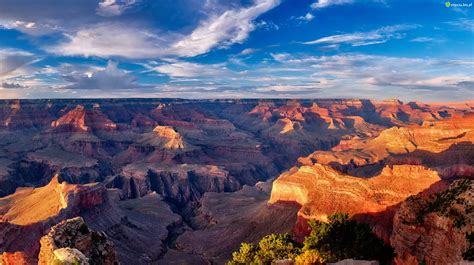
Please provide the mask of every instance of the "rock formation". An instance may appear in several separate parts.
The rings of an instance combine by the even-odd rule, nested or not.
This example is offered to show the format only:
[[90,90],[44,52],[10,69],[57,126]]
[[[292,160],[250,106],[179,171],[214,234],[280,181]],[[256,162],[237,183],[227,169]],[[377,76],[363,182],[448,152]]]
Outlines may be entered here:
[[454,182],[446,191],[428,196],[421,194],[410,197],[402,203],[394,218],[393,231],[391,238],[391,243],[398,255],[395,260],[395,264],[419,264],[423,262],[427,264],[452,264],[467,259],[474,260],[474,180],[462,179]]
[[[290,232],[296,219],[297,206],[290,204],[271,206],[267,204],[270,188],[270,183],[258,183],[255,187],[246,186],[234,193],[216,193],[212,192],[206,193],[200,201],[201,205],[198,209],[196,216],[191,222],[195,230],[188,230],[176,239],[175,243],[162,259],[160,264],[185,263],[192,256],[197,262],[200,257],[218,264],[222,264],[229,260],[231,253],[239,248],[241,242],[257,242],[264,236],[271,233],[281,233]],[[208,263],[204,262],[195,264],[204,264]]]
[[338,212],[345,212],[373,225],[377,234],[387,240],[390,235],[393,215],[398,205],[408,197],[423,192],[439,191],[447,185],[446,179],[458,176],[473,176],[472,165],[474,165],[474,145],[472,144],[474,132],[472,114],[443,121],[426,123],[421,126],[412,126],[401,128],[394,127],[383,131],[377,136],[366,140],[356,139],[342,143],[331,151],[318,151],[299,161],[301,165],[284,173],[274,182],[270,203],[285,201],[298,202],[302,207],[298,214],[304,231],[304,220],[311,218],[325,220],[326,216]]
[[14,194],[0,199],[0,250],[3,252],[15,252],[17,251],[24,252],[27,257],[35,257],[39,248],[39,238],[53,225],[62,220],[76,215],[82,211],[96,207],[106,201],[104,186],[98,184],[78,185],[73,185],[58,182],[58,178],[56,175],[48,185],[38,188],[26,188],[18,189]]
[[38,258],[38,264],[77,264],[118,264],[116,257],[113,243],[107,239],[107,236],[102,232],[91,231],[81,217],[64,220],[51,228],[47,235],[43,236],[40,241],[41,246]]

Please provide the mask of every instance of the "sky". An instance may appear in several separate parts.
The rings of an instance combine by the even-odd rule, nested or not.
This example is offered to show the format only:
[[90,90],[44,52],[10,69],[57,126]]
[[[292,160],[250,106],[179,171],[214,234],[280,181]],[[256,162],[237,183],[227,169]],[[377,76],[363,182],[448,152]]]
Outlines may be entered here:
[[396,98],[406,101],[459,101],[474,98],[474,0],[453,0],[449,3],[433,0],[0,0],[0,99],[15,98],[126,98],[130,97],[229,98],[356,98],[385,99]]

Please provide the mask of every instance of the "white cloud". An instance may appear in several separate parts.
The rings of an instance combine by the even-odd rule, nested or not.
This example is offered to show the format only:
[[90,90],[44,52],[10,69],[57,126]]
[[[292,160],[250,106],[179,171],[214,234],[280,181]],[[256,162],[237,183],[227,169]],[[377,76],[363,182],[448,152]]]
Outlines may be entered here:
[[67,35],[67,40],[53,46],[46,47],[47,51],[52,53],[70,56],[97,56],[107,58],[114,56],[137,59],[158,57],[166,54],[162,46],[167,44],[160,38],[152,33],[145,30],[121,24],[105,23],[82,29],[72,35]]
[[188,62],[175,62],[177,63],[166,64],[158,66],[153,68],[157,72],[165,74],[171,77],[216,77],[220,76],[228,72],[228,71],[223,64],[200,64]]
[[243,50],[242,50],[240,54],[243,55],[248,55],[253,54],[259,51],[258,50],[258,49],[251,48],[247,48]]
[[445,23],[454,27],[459,30],[468,31],[474,32],[474,19],[467,19],[464,18],[453,21],[447,22]]
[[308,83],[304,84],[287,84],[273,85],[258,87],[255,90],[258,92],[278,92],[297,93],[301,94],[306,92],[310,93],[311,92],[317,92],[317,90],[327,88],[333,85],[333,83],[329,80],[323,78],[318,80],[317,81],[317,82]]
[[318,0],[310,6],[314,9],[319,9],[334,5],[338,5],[349,4],[354,2],[354,0]]
[[417,37],[413,39],[412,38],[411,42],[436,42],[437,40],[433,38],[427,37]]
[[108,17],[117,16],[122,14],[125,10],[129,8],[134,4],[136,3],[136,0],[102,0],[98,5],[97,10],[96,10],[98,15]]
[[291,57],[291,55],[287,53],[270,53],[271,57],[276,61],[281,62],[285,61]]
[[133,76],[118,68],[117,62],[109,61],[106,68],[91,72],[82,72],[82,73],[74,71],[67,75],[63,75],[63,77],[69,84],[63,87],[63,89],[82,90],[125,90],[132,89],[141,87],[136,82],[136,78]]
[[228,10],[219,15],[213,15],[207,19],[201,22],[199,26],[189,35],[179,41],[172,46],[178,55],[187,57],[191,57],[208,52],[211,49],[217,47],[227,47],[235,43],[242,43],[255,28],[254,20],[262,14],[273,8],[279,4],[279,0],[256,0],[253,6],[248,7]]
[[304,42],[304,44],[320,44],[324,43],[333,44],[347,43],[353,46],[363,46],[384,43],[392,39],[399,39],[404,36],[401,32],[413,29],[419,26],[413,25],[401,24],[403,25],[386,26],[373,31],[365,32],[359,32],[347,34],[342,34],[325,37],[312,41]]
[[315,16],[310,13],[308,13],[304,16],[301,16],[296,19],[301,20],[308,22],[312,21],[315,17]]

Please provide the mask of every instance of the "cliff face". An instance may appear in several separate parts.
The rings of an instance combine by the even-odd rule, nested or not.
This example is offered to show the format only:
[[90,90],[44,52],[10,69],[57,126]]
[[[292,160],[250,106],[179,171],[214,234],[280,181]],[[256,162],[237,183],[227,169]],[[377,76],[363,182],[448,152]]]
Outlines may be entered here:
[[116,129],[117,125],[96,109],[87,109],[82,105],[77,105],[77,107],[67,113],[51,123],[51,127],[55,129],[53,130],[64,132],[82,132],[102,130],[109,130]]
[[65,220],[54,226],[50,230],[47,235],[43,236],[40,241],[41,246],[38,258],[38,264],[46,265],[51,264],[67,264],[77,261],[82,264],[87,262],[91,264],[118,264],[116,257],[113,243],[111,242],[103,232],[99,232],[91,231],[81,217]]
[[214,166],[189,165],[185,164],[176,166],[166,166],[152,165],[146,164],[136,164],[130,165],[124,168],[121,174],[108,184],[108,186],[118,188],[123,191],[123,197],[134,198],[141,197],[151,192],[157,192],[165,198],[174,202],[178,205],[184,206],[188,203],[198,201],[205,192],[225,192],[236,191],[242,187],[235,178],[229,174],[229,172],[220,167]]
[[327,215],[339,212],[345,212],[371,224],[377,233],[387,241],[390,235],[393,215],[399,204],[408,197],[417,193],[438,191],[446,187],[446,179],[461,176],[473,176],[471,168],[474,164],[473,125],[473,116],[468,115],[450,120],[402,128],[393,128],[383,131],[377,136],[366,140],[358,139],[346,142],[330,151],[318,151],[303,159],[299,159],[300,166],[295,167],[284,173],[274,181],[270,203],[281,201],[291,201],[299,203],[302,207],[299,212],[300,220],[311,218],[324,220]]
[[296,202],[302,206],[298,214],[300,223],[296,225],[302,228],[301,233],[306,233],[304,223],[309,219],[315,219],[326,221],[328,215],[341,212],[356,216],[360,215],[359,219],[367,222],[373,226],[377,234],[388,241],[391,230],[391,219],[394,213],[392,208],[406,199],[409,195],[414,195],[429,188],[438,189],[440,178],[436,172],[421,166],[397,165],[392,167],[386,166],[380,174],[367,179],[354,177],[341,173],[326,165],[316,164],[310,167],[306,166],[295,168],[281,175],[274,183],[269,203],[286,202]]
[[140,198],[124,200],[120,198],[119,190],[108,190],[108,203],[101,205],[94,209],[81,213],[81,215],[91,229],[105,232],[114,243],[119,261],[124,264],[149,264],[156,261],[162,257],[167,250],[167,242],[172,240],[176,233],[180,233],[185,226],[181,217],[173,212],[168,204],[164,202],[162,197],[156,193],[150,193]]
[[390,240],[398,255],[395,261],[396,264],[418,264],[422,262],[429,264],[449,264],[469,259],[474,261],[474,180],[462,179],[454,182],[446,191],[429,196],[420,194],[409,198],[401,205],[394,218],[393,231]]
[[106,201],[104,186],[95,184],[80,186],[82,185],[71,185],[64,182],[60,184],[56,175],[48,185],[38,188],[25,188],[17,190],[14,194],[0,199],[0,250],[6,252],[24,252],[26,256],[35,258],[39,247],[38,243],[41,236],[54,224],[62,220],[76,215],[81,212],[95,207]]
[[223,264],[230,259],[231,253],[239,248],[242,242],[258,242],[262,237],[271,233],[285,233],[290,232],[296,219],[297,206],[292,204],[271,206],[267,204],[270,187],[270,183],[259,183],[253,187],[246,186],[234,193],[218,193],[212,192],[206,193],[200,201],[200,206],[195,217],[189,222],[197,229],[186,231],[175,240],[174,251],[168,251],[162,260],[162,264],[207,264],[206,259],[216,264]]

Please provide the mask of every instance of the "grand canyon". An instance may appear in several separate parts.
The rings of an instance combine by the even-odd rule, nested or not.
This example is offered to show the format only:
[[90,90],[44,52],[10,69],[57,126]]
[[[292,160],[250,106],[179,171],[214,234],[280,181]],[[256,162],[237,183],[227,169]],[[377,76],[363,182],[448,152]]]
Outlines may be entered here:
[[0,264],[51,264],[55,262],[88,261],[94,264],[226,264],[243,242],[255,242],[272,233],[288,233],[299,242],[309,233],[308,220],[326,221],[334,213],[347,213],[351,219],[368,224],[374,233],[394,250],[393,264],[456,264],[473,258],[474,246],[474,101],[443,103],[404,102],[397,100],[332,99],[233,99],[211,100],[156,99],[37,99],[35,100],[0,100]]

